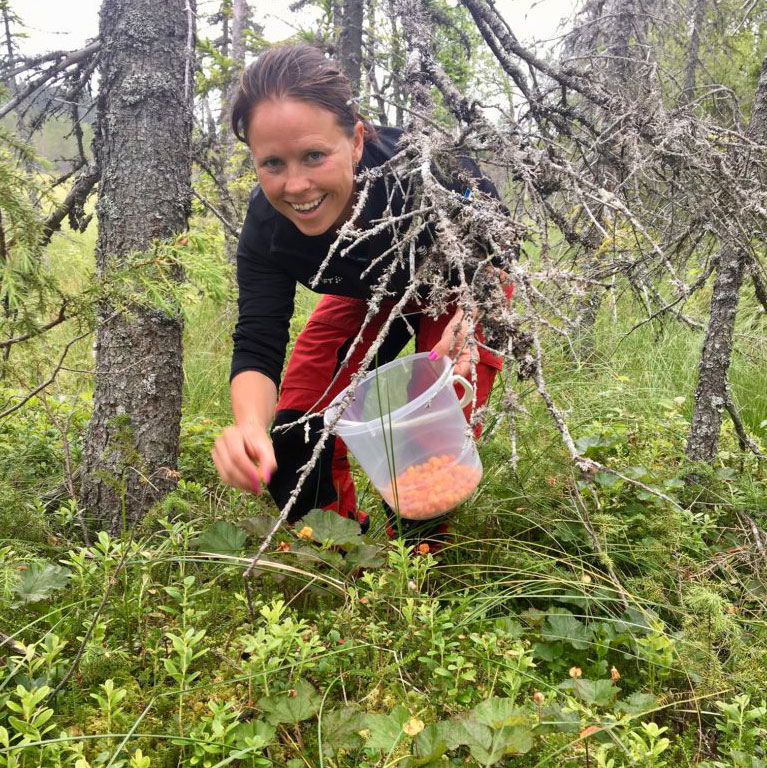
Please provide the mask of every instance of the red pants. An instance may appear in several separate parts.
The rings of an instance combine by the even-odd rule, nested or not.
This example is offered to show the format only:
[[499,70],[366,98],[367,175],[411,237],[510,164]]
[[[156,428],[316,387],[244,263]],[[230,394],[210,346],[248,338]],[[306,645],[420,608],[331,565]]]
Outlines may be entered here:
[[[275,428],[288,424],[307,413],[318,412],[346,387],[390,313],[395,302],[387,301],[368,325],[349,362],[343,370],[338,370],[365,319],[367,305],[364,300],[324,295],[297,339],[282,382],[272,434],[277,466],[268,489],[280,509],[288,502],[299,475],[311,456],[323,427],[321,415],[310,419],[308,430],[302,425],[280,430]],[[331,437],[327,442],[314,469],[307,478],[288,517],[289,522],[295,522],[313,508],[331,508],[345,517],[358,518],[354,484],[350,473],[346,446],[339,437]],[[428,351],[438,342],[453,313],[447,313],[436,319],[430,318],[417,303],[411,302],[403,310],[416,336],[416,352]],[[475,388],[478,408],[485,404],[503,359],[480,347]],[[413,334],[401,317],[395,320],[378,352],[376,364],[381,365],[395,359]],[[468,421],[471,403],[464,411]]]

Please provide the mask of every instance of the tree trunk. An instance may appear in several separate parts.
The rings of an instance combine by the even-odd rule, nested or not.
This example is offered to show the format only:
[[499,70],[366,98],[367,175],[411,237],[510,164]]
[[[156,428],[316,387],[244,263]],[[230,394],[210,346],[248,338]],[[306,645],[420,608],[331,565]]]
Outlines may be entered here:
[[[649,10],[653,7],[653,0],[613,0],[605,10],[601,3],[592,8],[595,15],[594,24],[600,27],[599,37],[606,42],[608,55],[605,61],[605,71],[612,88],[618,93],[636,95],[642,86],[642,79],[638,74],[642,48],[646,40]],[[605,289],[595,285],[587,288],[577,307],[578,323],[574,347],[578,359],[584,363],[593,356],[596,345],[596,323],[605,295]],[[593,164],[594,181],[613,193],[622,176],[621,169],[604,157],[597,157]],[[596,226],[591,223],[587,237],[590,243],[589,253],[584,265],[585,274],[598,274],[602,260],[598,253],[604,237]],[[593,215],[607,233],[613,229],[612,216],[604,206],[598,206]]]
[[[232,12],[230,57],[235,64],[231,71],[230,81],[222,90],[222,111],[219,168],[223,187],[220,200],[223,215],[232,226],[239,229],[241,216],[239,212],[245,201],[233,198],[234,181],[239,172],[233,167],[233,160],[235,139],[230,126],[231,107],[235,99],[245,61],[245,38],[244,34],[249,14],[249,9],[246,0],[233,0]],[[236,257],[236,238],[226,235],[225,246],[228,260],[234,264]]]
[[706,0],[695,0],[695,4],[692,27],[687,55],[687,63],[685,77],[685,84],[683,94],[683,98],[686,103],[693,100],[696,83],[696,74],[699,60],[700,38],[705,16],[706,4]]
[[635,53],[632,49],[631,40],[637,37],[637,15],[636,0],[619,0],[615,5],[615,20],[614,38],[611,45],[611,53],[613,57],[608,68],[613,71],[619,85],[624,86],[631,84],[635,67],[634,57]]
[[[94,145],[101,172],[98,211],[97,267],[101,274],[131,253],[147,251],[155,241],[168,239],[185,229],[190,206],[190,154],[195,0],[103,0],[100,15],[101,60],[98,123]],[[98,524],[114,533],[141,520],[147,509],[173,487],[178,451],[182,379],[182,320],[177,316],[136,308],[123,315],[106,306],[96,336],[96,365],[94,403],[83,455],[82,502]]]
[[695,405],[686,452],[689,460],[712,462],[717,454],[723,410],[728,399],[727,374],[731,358],[732,342],[740,288],[743,280],[745,261],[744,252],[727,247],[720,252],[711,302],[708,326],[699,364],[699,379],[695,395]]
[[361,72],[362,50],[363,6],[363,0],[343,0],[343,14],[339,45],[340,58],[339,63],[344,73],[351,83],[352,91],[356,98],[359,94]]
[[405,58],[405,54],[402,49],[402,38],[398,28],[398,23],[394,0],[389,0],[389,6],[393,34],[389,59],[393,92],[392,99],[395,105],[395,125],[400,128],[404,128],[404,111],[402,107],[404,102],[405,96],[403,89],[403,78],[402,74]]
[[[747,251],[726,246],[720,251],[710,308],[710,317],[699,365],[699,378],[695,396],[695,403],[686,452],[687,457],[692,461],[712,462],[716,455],[719,442],[723,410],[729,398],[728,385],[728,371],[731,358],[732,344],[739,294],[749,256]],[[750,120],[746,133],[753,141],[764,142],[767,137],[767,57],[763,62]],[[746,167],[742,175],[747,176],[755,171]]]

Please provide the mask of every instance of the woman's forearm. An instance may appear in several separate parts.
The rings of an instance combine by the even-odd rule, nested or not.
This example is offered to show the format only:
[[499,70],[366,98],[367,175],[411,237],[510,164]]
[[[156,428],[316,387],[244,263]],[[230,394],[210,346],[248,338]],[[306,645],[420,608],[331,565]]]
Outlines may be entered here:
[[235,376],[232,380],[230,389],[232,409],[236,426],[242,426],[248,424],[258,425],[267,431],[273,419],[277,401],[277,389],[271,378],[257,371],[243,371]]

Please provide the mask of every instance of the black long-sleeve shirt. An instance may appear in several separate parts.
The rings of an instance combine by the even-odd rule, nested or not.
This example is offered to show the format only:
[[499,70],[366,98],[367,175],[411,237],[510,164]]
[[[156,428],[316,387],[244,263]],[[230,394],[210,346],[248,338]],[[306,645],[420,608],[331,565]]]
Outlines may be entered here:
[[[239,316],[233,336],[234,348],[231,369],[231,378],[243,371],[256,370],[268,376],[279,386],[294,305],[296,284],[300,283],[316,292],[363,299],[368,298],[394,256],[387,257],[362,278],[362,274],[373,261],[392,246],[392,231],[386,230],[355,246],[343,255],[337,251],[331,258],[316,287],[310,286],[337,235],[332,231],[316,236],[306,236],[289,220],[272,207],[258,186],[252,196],[241,232],[237,252],[237,278],[239,290]],[[377,128],[377,139],[365,141],[361,166],[366,169],[380,166],[396,154],[397,143],[402,133],[399,128]],[[374,181],[361,217],[363,222],[368,223],[382,216],[389,201],[392,178],[383,176]],[[408,266],[400,264],[389,280],[386,290],[394,297],[402,296],[410,277]],[[479,188],[497,197],[497,192],[490,182],[481,177],[477,165],[467,158],[460,158],[460,163],[470,176],[481,179]],[[403,194],[399,191],[392,199],[393,214],[402,212]],[[461,194],[467,186],[454,176],[446,185]],[[428,230],[419,238],[418,247],[424,247],[432,240]]]

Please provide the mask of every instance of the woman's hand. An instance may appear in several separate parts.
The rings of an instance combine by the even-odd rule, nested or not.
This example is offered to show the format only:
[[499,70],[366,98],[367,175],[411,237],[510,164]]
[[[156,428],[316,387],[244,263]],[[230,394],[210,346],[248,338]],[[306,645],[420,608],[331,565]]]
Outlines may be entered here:
[[258,424],[246,422],[240,425],[227,427],[217,439],[211,455],[218,472],[224,482],[240,489],[258,494],[262,491],[262,483],[269,483],[272,474],[277,467],[272,443],[265,428]]
[[467,339],[470,331],[470,327],[464,316],[463,310],[458,309],[446,326],[440,339],[431,350],[430,359],[434,360],[441,355],[446,355],[454,360],[454,373],[461,376],[469,377],[471,369],[471,351]]

